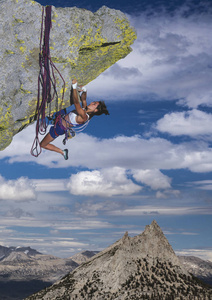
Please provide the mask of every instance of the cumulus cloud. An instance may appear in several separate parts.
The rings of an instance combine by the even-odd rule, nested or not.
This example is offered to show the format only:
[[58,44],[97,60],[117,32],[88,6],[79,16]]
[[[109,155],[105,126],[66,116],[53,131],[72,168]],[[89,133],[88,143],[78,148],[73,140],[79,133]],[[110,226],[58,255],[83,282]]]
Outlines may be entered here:
[[154,169],[148,169],[144,170],[135,170],[132,172],[133,174],[134,179],[138,182],[140,182],[146,184],[146,185],[152,187],[150,188],[154,190],[163,189],[167,189],[171,188],[171,179],[167,176],[163,174],[160,170]]
[[[117,80],[118,79],[125,80],[125,79],[129,80],[129,79],[133,80],[135,78],[139,76],[142,76],[142,74],[138,68],[134,67],[122,67],[118,64],[113,64],[115,65],[111,66],[110,71],[111,76]],[[107,77],[107,73],[103,73],[103,77]]]
[[[108,139],[97,139],[83,134],[77,137],[74,142],[72,150],[72,154],[74,159],[69,162],[76,166],[81,165],[93,169],[117,166],[121,168],[130,169],[175,169],[186,168],[196,172],[207,172],[212,170],[212,149],[210,149],[206,143],[194,143],[174,144],[165,139],[159,138],[155,138],[145,139],[139,136],[128,137],[124,136]],[[81,149],[80,144],[86,145],[86,157]],[[95,160],[89,159],[89,157],[92,157],[95,151]]]
[[21,177],[16,180],[5,180],[1,175],[0,178],[0,200],[4,200],[23,201],[28,201],[35,200],[36,198],[34,187],[31,183],[28,178],[22,177]]
[[5,150],[1,151],[0,152],[0,159],[4,159],[5,158],[9,160],[9,163],[18,162],[37,162],[36,158],[31,155],[30,152],[35,134],[35,126],[36,124],[34,123],[14,136],[12,142]]
[[141,187],[135,184],[129,179],[127,177],[126,172],[123,168],[117,167],[113,167],[115,168],[90,171],[83,171],[71,176],[68,185],[69,192],[75,195],[98,196],[108,197],[118,195],[130,195],[140,191]]
[[174,112],[167,114],[161,119],[157,122],[156,127],[157,130],[168,133],[174,136],[187,135],[193,137],[198,137],[201,135],[211,135],[212,133],[212,114],[208,113],[195,109],[191,110],[182,112]]
[[[24,137],[29,135],[33,136],[32,130],[29,126],[25,132],[15,136],[14,141],[6,150],[0,152],[0,158],[8,158],[9,163],[18,162],[31,162],[46,166],[53,168],[58,168],[77,167],[79,166],[91,169],[101,169],[112,168],[115,166],[128,170],[151,169],[165,170],[185,168],[195,172],[208,172],[212,171],[212,150],[206,142],[190,142],[179,144],[175,144],[163,138],[157,138],[153,137],[147,138],[137,135],[129,137],[127,136],[118,136],[113,138],[101,139],[81,133],[69,142],[71,149],[71,156],[67,162],[57,153],[47,151],[43,151],[41,155],[37,158],[32,157],[29,152],[32,140],[26,142],[22,153],[15,150],[22,146]],[[37,181],[37,190],[52,189],[47,184]],[[54,187],[63,190],[65,182],[61,180]],[[61,147],[62,139],[57,138],[54,143],[57,146]],[[95,152],[95,159],[91,159],[93,156]]]
[[[124,60],[121,60],[98,77],[95,81],[90,83],[89,87],[92,97],[108,99],[135,99],[139,97],[141,99],[164,99],[168,100],[179,99],[179,104],[195,108],[202,104],[212,106],[212,100],[211,84],[212,78],[211,67],[212,53],[212,41],[210,37],[212,29],[211,17],[206,11],[201,14],[193,14],[184,16],[184,11],[177,11],[172,15],[162,12],[148,16],[145,11],[138,16],[129,16],[131,24],[133,24],[137,31],[137,39],[132,46],[133,50]],[[116,92],[114,96],[114,89]]]

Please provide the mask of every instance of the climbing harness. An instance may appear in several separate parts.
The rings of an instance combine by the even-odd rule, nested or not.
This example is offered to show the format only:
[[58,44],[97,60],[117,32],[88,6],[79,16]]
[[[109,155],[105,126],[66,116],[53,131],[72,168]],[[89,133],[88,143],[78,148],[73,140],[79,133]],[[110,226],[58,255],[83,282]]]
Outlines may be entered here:
[[[61,128],[61,129],[65,131],[65,137],[63,140],[63,144],[65,145],[67,140],[74,137],[76,134],[82,132],[87,126],[89,122],[89,118],[85,123],[81,124],[77,124],[73,125],[72,123],[65,119],[66,113],[62,113],[66,111],[64,109],[57,114],[54,125],[54,131],[56,136],[58,136],[57,132],[56,131],[56,127],[58,123]],[[62,123],[64,119],[65,123],[66,123],[66,127],[64,127]]]
[[[63,140],[63,144],[65,145],[67,140],[75,136],[77,132],[78,133],[79,133],[83,131],[87,126],[89,122],[89,118],[85,123],[81,124],[78,124],[74,126],[74,130],[73,128],[70,128],[66,129],[65,136],[65,138]],[[68,122],[69,124],[71,123],[66,120],[64,121]]]
[[37,106],[36,111],[35,118],[37,118],[36,129],[36,134],[31,150],[31,154],[36,157],[38,157],[42,150],[39,141],[38,134],[44,135],[47,129],[46,114],[46,107],[49,106],[49,111],[51,111],[51,103],[54,98],[56,98],[56,110],[58,110],[58,96],[56,87],[56,83],[55,70],[63,82],[63,86],[61,106],[62,107],[64,97],[65,85],[65,81],[59,71],[53,63],[51,59],[50,52],[49,42],[50,36],[50,32],[52,25],[51,18],[51,14],[52,6],[45,6],[45,18],[44,15],[44,7],[42,13],[41,31],[40,40],[40,44],[39,63],[40,69],[38,77],[38,85]]

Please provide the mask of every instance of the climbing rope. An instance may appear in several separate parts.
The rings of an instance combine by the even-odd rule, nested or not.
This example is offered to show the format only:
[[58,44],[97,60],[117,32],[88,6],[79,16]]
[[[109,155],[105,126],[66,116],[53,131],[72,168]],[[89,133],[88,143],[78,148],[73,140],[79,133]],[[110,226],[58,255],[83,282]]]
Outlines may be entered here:
[[51,104],[52,100],[56,98],[56,110],[58,110],[58,96],[56,86],[56,82],[55,71],[58,73],[63,82],[63,89],[62,94],[61,109],[63,103],[65,87],[65,81],[59,71],[51,60],[49,43],[50,37],[50,31],[52,26],[51,17],[51,12],[52,6],[45,6],[45,18],[44,15],[44,8],[43,6],[42,16],[40,42],[39,65],[40,69],[38,77],[38,85],[37,106],[36,111],[35,118],[37,118],[36,127],[36,134],[31,150],[31,154],[36,157],[38,157],[42,150],[40,146],[39,137],[38,138],[39,133],[43,136],[46,132],[48,125],[46,121],[46,107],[49,106],[49,112],[51,112]]

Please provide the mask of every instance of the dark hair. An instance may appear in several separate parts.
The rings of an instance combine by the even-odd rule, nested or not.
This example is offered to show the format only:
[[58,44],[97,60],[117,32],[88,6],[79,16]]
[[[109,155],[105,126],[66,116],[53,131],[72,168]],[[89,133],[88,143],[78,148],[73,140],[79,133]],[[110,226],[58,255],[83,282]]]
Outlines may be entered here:
[[109,115],[109,113],[106,106],[104,101],[99,101],[99,105],[97,107],[97,112],[94,113],[94,115],[103,115],[101,114]]
[[97,111],[95,112],[89,112],[89,116],[90,120],[94,115],[100,116],[98,115],[106,114],[104,115],[109,115],[109,113],[106,106],[104,101],[98,101],[99,103],[97,107]]

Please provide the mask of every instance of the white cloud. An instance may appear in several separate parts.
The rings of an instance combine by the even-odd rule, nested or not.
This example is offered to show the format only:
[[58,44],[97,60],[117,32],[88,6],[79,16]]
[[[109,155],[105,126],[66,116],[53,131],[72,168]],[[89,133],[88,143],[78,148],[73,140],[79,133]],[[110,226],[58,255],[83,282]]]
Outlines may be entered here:
[[51,243],[53,247],[56,246],[57,248],[66,247],[85,247],[89,246],[89,244],[81,243],[83,242],[71,241],[65,239],[61,240],[56,239],[58,240],[55,241],[51,241],[50,245]]
[[145,169],[147,170],[136,170],[132,171],[134,179],[139,182],[146,184],[146,185],[152,187],[150,188],[154,190],[163,189],[167,189],[171,188],[171,179],[167,176],[163,174],[160,170],[154,169],[148,170],[150,169]]
[[161,119],[157,122],[156,127],[156,129],[162,132],[166,132],[174,136],[184,135],[188,135],[189,136],[194,137],[202,135],[211,135],[212,133],[212,114],[208,113],[195,109],[193,109],[193,110],[181,112],[175,112],[167,114]]
[[0,245],[5,245],[6,238],[11,234],[14,234],[15,232],[14,230],[6,228],[7,227],[1,226],[0,227],[0,233],[2,241],[1,239],[0,241]]
[[195,187],[195,189],[208,190],[212,190],[212,180],[200,180],[202,181],[198,181],[188,182],[187,185],[192,188]]
[[111,214],[111,215],[124,216],[133,216],[152,215],[171,215],[175,216],[180,215],[197,215],[195,214],[204,215],[212,215],[212,210],[207,207],[182,207],[154,206],[148,205],[150,206],[136,206],[132,208],[128,208],[120,210],[114,210]]
[[139,17],[129,16],[132,25],[134,25],[137,31],[137,39],[132,46],[133,50],[124,60],[121,60],[102,74],[94,81],[89,84],[89,93],[92,97],[117,100],[120,99],[137,99],[139,94],[139,99],[147,99],[151,98],[167,100],[180,99],[179,104],[186,105],[190,107],[196,107],[201,104],[212,105],[212,96],[211,87],[212,75],[211,71],[212,49],[212,41],[211,36],[212,26],[211,17],[205,13],[183,17],[181,13],[176,13],[172,15],[164,13],[156,14],[152,14],[149,18],[144,11]]
[[121,204],[122,208],[123,207],[123,203],[120,204],[119,202],[110,201],[96,202],[93,200],[89,200],[87,201],[83,201],[83,203],[76,203],[75,208],[75,212],[77,215],[86,216],[88,217],[100,215],[102,213],[109,212],[119,208]]
[[23,130],[19,133],[15,135],[12,142],[5,150],[1,151],[0,152],[0,158],[9,157],[18,157],[24,159],[26,160],[24,161],[31,161],[32,159],[30,153],[30,152],[35,134],[35,123]]
[[[41,207],[42,211],[38,214],[37,212],[35,217],[31,213],[27,213],[21,209],[19,212],[18,209],[12,209],[7,213],[3,215],[1,213],[0,224],[0,229],[5,231],[7,227],[8,228],[15,226],[16,227],[36,228],[39,237],[42,237],[42,231],[45,236],[45,231],[50,229],[50,231],[56,233],[62,231],[71,232],[74,230],[87,230],[109,228],[113,228],[113,225],[109,222],[95,219],[87,218],[87,216],[79,217],[75,217],[74,213],[69,209],[69,213],[60,210],[58,214],[55,210],[49,210],[45,207]],[[46,230],[43,230],[44,227]]]
[[157,191],[156,194],[156,198],[159,199],[166,199],[171,196],[178,197],[180,196],[180,191],[178,190],[165,190],[163,191]]
[[17,216],[11,215],[9,213],[9,216],[5,216],[0,218],[0,225],[5,226],[5,227],[8,226],[8,227],[12,226],[16,226],[34,228],[47,228],[52,226],[54,222],[50,220],[46,219],[45,220],[38,217],[39,216],[33,217],[27,216],[23,216],[20,218],[15,217]]
[[[24,136],[34,136],[34,132],[32,132],[33,126],[32,126],[14,137],[13,143],[5,150],[0,152],[0,158],[8,158],[8,163],[19,162],[31,162],[46,166],[53,168],[58,168],[77,167],[79,166],[91,169],[99,169],[112,168],[115,166],[128,170],[135,169],[164,170],[186,168],[195,172],[208,172],[212,171],[212,150],[207,143],[201,142],[189,142],[181,144],[174,144],[163,138],[144,138],[138,135],[129,137],[125,136],[120,136],[107,139],[100,139],[81,133],[73,139],[69,141],[66,147],[70,149],[70,153],[69,160],[65,161],[62,155],[49,151],[43,151],[40,156],[36,158],[30,155],[29,150],[33,141],[27,139],[24,144],[23,153],[16,150],[22,147]],[[37,181],[37,189],[50,189],[47,184]],[[63,190],[65,184],[61,181],[55,185],[55,189]],[[53,143],[62,148],[62,139],[57,138]]]
[[141,187],[135,184],[130,180],[126,177],[126,172],[123,168],[115,167],[114,168],[91,171],[83,171],[71,176],[68,186],[70,193],[75,195],[98,196],[108,197],[118,195],[130,195],[139,192],[141,189]]
[[32,184],[35,186],[35,190],[38,192],[48,192],[61,191],[65,191],[68,189],[66,188],[67,180],[65,179],[48,179],[44,178],[46,179],[35,179],[31,180]]
[[[35,249],[40,252],[45,254],[53,254],[57,256],[58,257],[66,257],[71,255],[71,252],[78,252],[82,250],[82,249],[86,250],[90,248],[90,246],[88,242],[79,241],[79,240],[74,238],[62,237],[63,238],[57,237],[45,236],[45,238],[39,238],[35,235],[37,234],[31,234],[31,236],[24,235],[26,236],[19,235],[19,233],[17,232],[13,232],[14,236],[10,235],[7,239],[7,243],[5,244],[4,240],[0,240],[0,244],[8,247],[17,245],[17,243],[23,247],[27,247],[30,245],[31,248]],[[17,236],[18,234],[18,237],[14,237]]]
[[4,200],[23,201],[28,201],[35,200],[36,198],[34,187],[30,182],[28,178],[21,177],[15,180],[5,180],[1,175],[0,177],[0,200]]
[[82,219],[76,219],[72,221],[70,220],[66,221],[68,222],[63,222],[61,221],[56,224],[55,225],[55,229],[58,230],[81,230],[98,229],[109,228],[113,228],[114,226],[108,222],[101,221],[97,220],[87,220],[84,218]]
[[199,234],[200,233],[193,232],[179,231],[180,232],[173,231],[169,231],[165,230],[162,232],[166,235],[186,235],[190,236],[188,235],[193,236],[198,236]]

